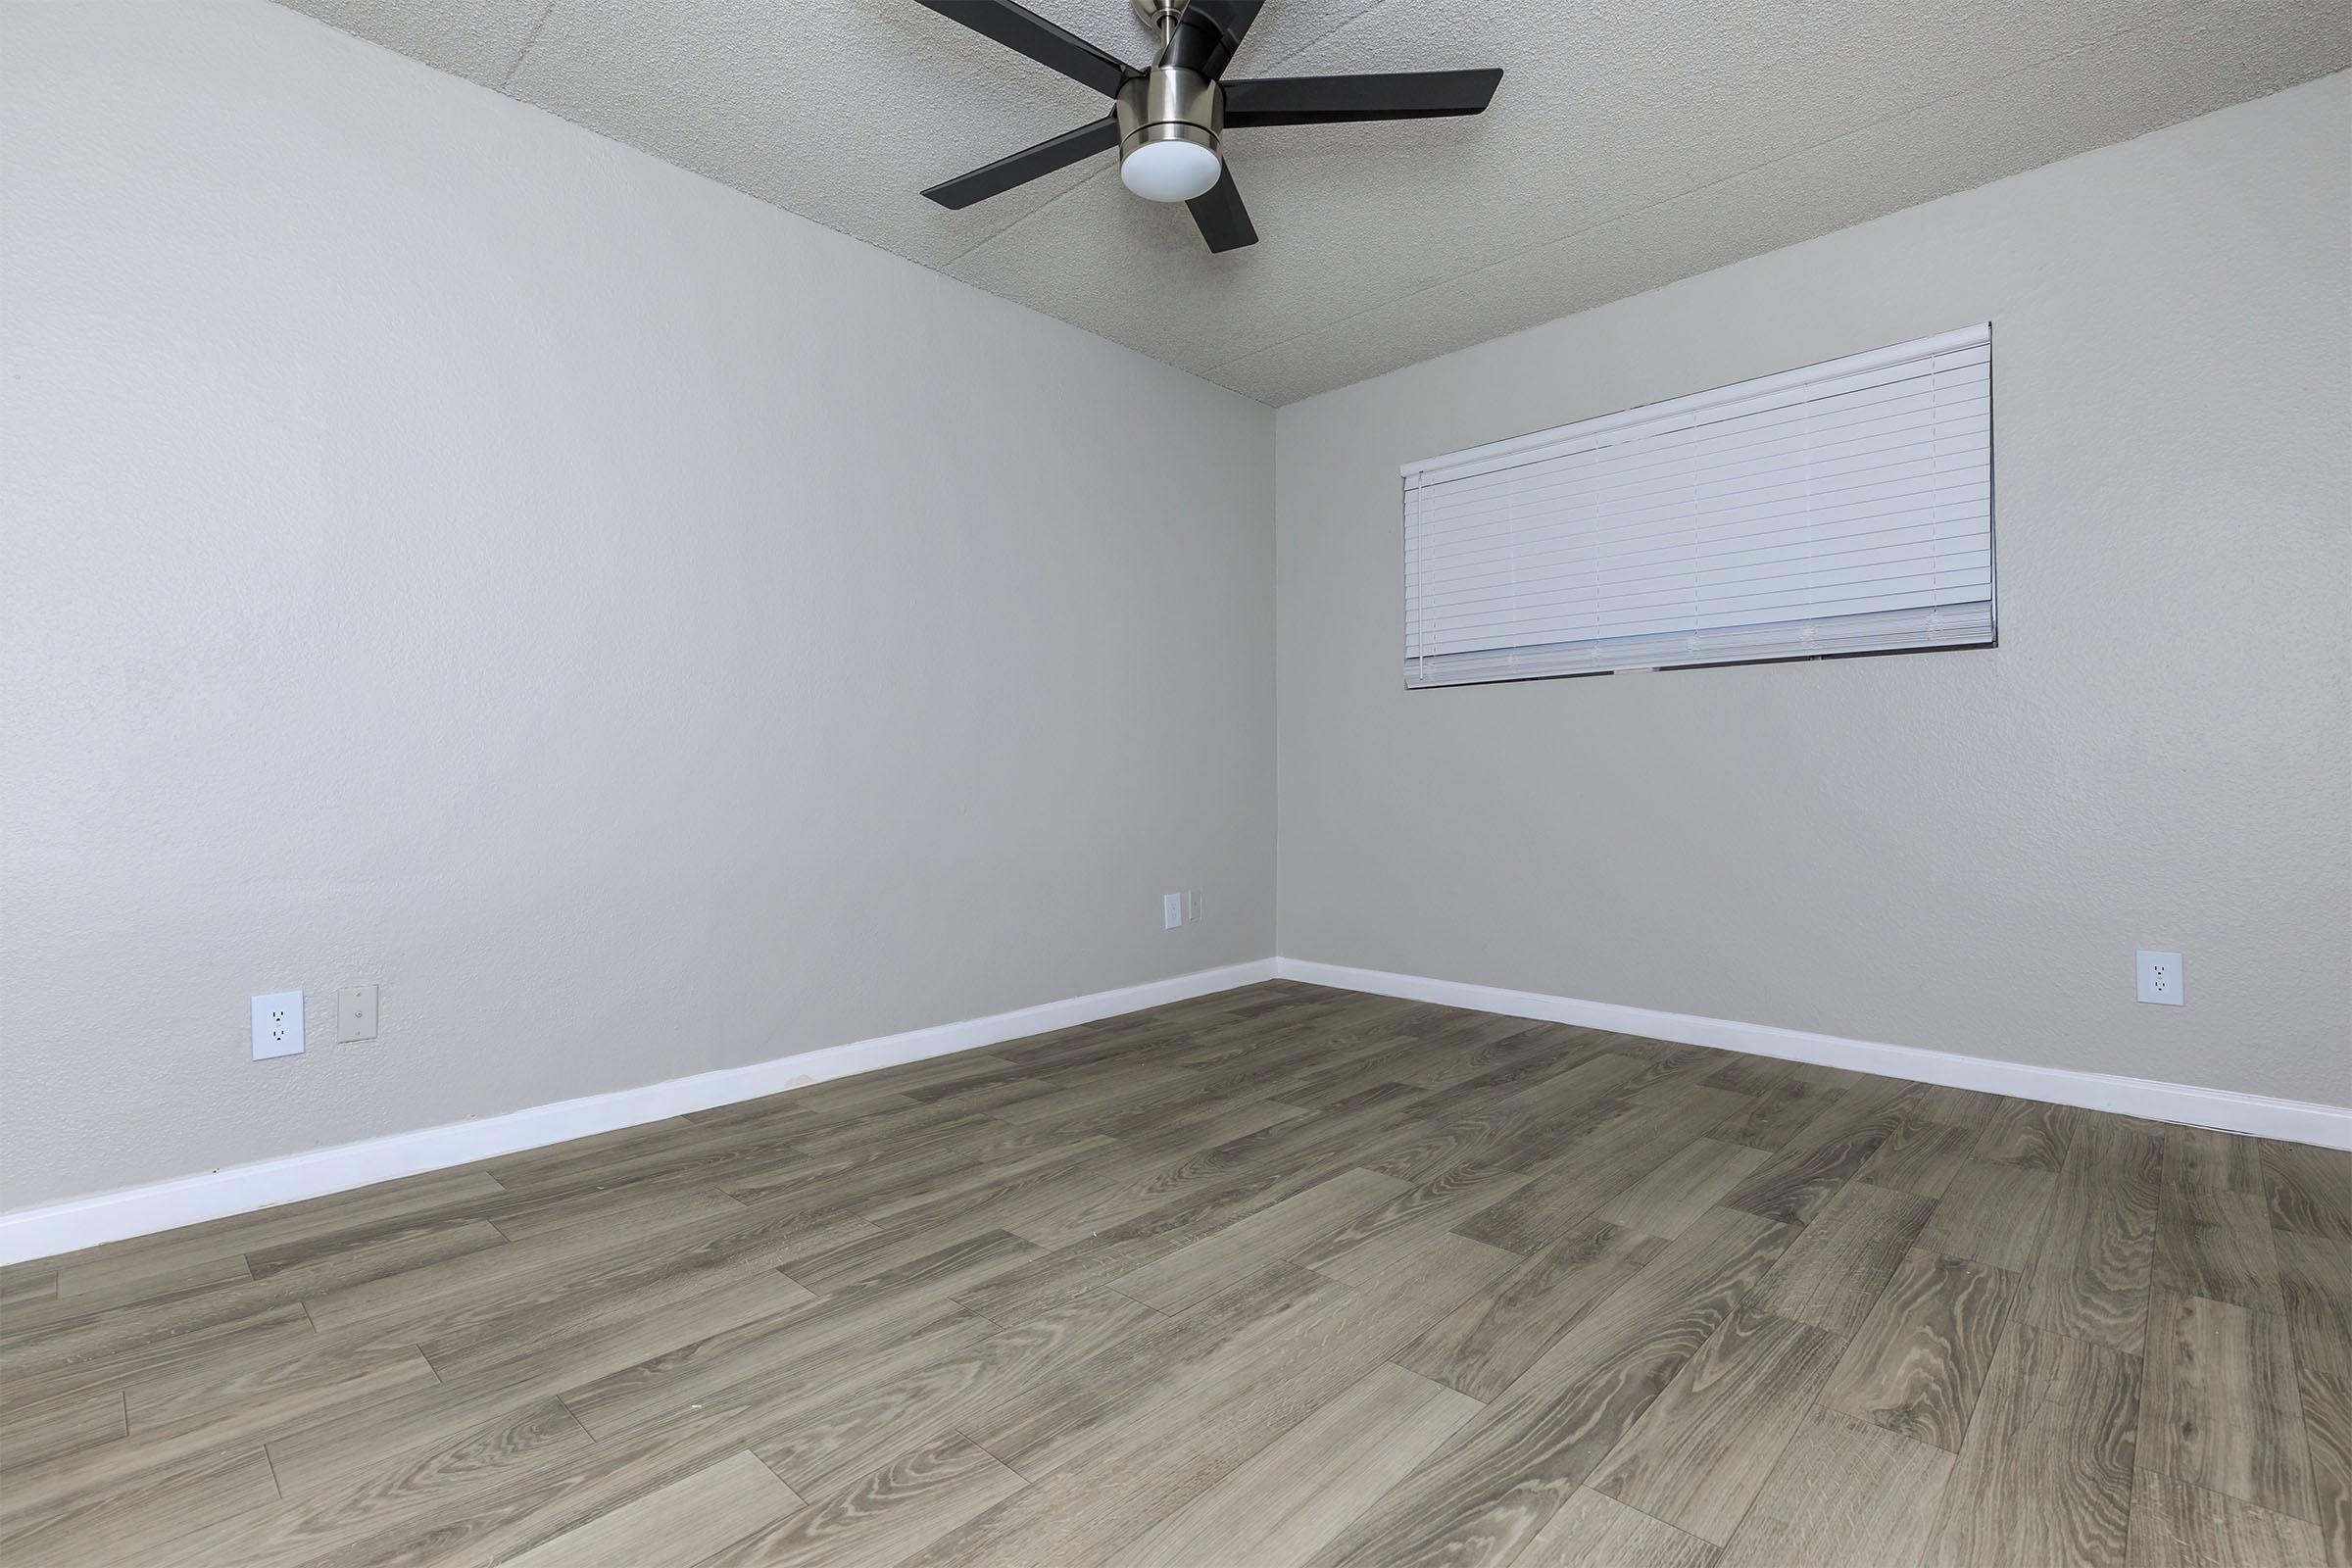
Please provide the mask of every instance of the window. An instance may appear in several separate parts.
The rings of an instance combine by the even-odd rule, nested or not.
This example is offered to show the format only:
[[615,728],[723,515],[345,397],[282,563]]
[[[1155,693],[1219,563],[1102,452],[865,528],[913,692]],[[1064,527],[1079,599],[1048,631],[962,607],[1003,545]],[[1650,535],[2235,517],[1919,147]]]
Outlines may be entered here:
[[1992,644],[1994,633],[1989,323],[1406,465],[1403,468],[1406,685],[1421,687],[1646,668]]

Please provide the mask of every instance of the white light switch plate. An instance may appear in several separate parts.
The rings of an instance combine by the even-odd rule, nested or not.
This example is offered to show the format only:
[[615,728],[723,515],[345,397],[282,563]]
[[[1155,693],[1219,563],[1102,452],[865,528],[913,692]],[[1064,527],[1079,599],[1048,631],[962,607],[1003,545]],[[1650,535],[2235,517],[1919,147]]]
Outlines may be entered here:
[[377,989],[373,984],[362,987],[344,988],[338,994],[336,1042],[343,1043],[371,1041],[377,1037],[376,1018]]
[[256,1060],[301,1054],[304,1049],[303,994],[299,990],[279,993],[254,995],[251,999],[252,1052]]
[[2177,953],[2142,951],[2137,953],[2137,1002],[2178,1006],[2184,1004],[2184,981],[2181,956]]

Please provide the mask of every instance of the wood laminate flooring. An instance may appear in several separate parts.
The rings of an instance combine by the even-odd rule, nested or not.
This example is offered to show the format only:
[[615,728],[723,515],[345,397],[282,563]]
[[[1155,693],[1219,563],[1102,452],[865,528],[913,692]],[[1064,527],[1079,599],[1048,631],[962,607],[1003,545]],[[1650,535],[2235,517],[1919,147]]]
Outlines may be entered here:
[[1804,1568],[1891,1565],[2352,1566],[2352,1155],[1282,981],[365,1190],[0,1270],[0,1565],[735,1565],[1379,1568],[1403,1564]]

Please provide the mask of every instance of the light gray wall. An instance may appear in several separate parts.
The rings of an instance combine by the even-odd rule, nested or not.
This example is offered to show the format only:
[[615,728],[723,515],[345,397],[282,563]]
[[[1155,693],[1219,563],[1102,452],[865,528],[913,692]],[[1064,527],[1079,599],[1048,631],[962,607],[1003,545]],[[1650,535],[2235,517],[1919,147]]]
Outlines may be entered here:
[[[2080,1069],[2352,1104],[2352,77],[2338,75],[1279,410],[1277,451],[1279,944],[1287,956]],[[1401,688],[1398,463],[1985,319],[1994,321],[1999,649],[1412,692]],[[2132,1000],[2136,947],[2183,952],[2187,1005],[2171,1010]]]
[[[1272,950],[1271,416],[1264,408],[273,6],[0,5],[0,1209],[737,1064],[1268,955]],[[299,986],[311,995],[308,1055],[249,1060],[247,993]],[[331,1044],[333,989],[381,982],[381,1040]],[[1201,923],[1163,934],[1160,892],[1202,889]]]

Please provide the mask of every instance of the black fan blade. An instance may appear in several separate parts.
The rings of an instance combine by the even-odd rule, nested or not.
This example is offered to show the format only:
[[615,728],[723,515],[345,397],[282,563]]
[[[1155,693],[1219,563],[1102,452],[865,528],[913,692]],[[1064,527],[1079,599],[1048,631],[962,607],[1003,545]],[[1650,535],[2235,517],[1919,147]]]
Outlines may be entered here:
[[1114,97],[1133,72],[1120,61],[1011,0],[916,0],[920,4],[1102,93]]
[[959,210],[1117,145],[1119,138],[1115,116],[1106,116],[923,191],[923,195],[948,208]]
[[1229,80],[1224,83],[1224,122],[1227,127],[1428,118],[1478,114],[1487,108],[1503,74],[1497,69]]
[[1187,205],[1211,252],[1217,253],[1253,245],[1258,237],[1228,167],[1222,171],[1218,183],[1201,196],[1192,199]]
[[1186,68],[1212,78],[1221,75],[1262,8],[1263,0],[1189,0],[1179,18],[1165,63]]

